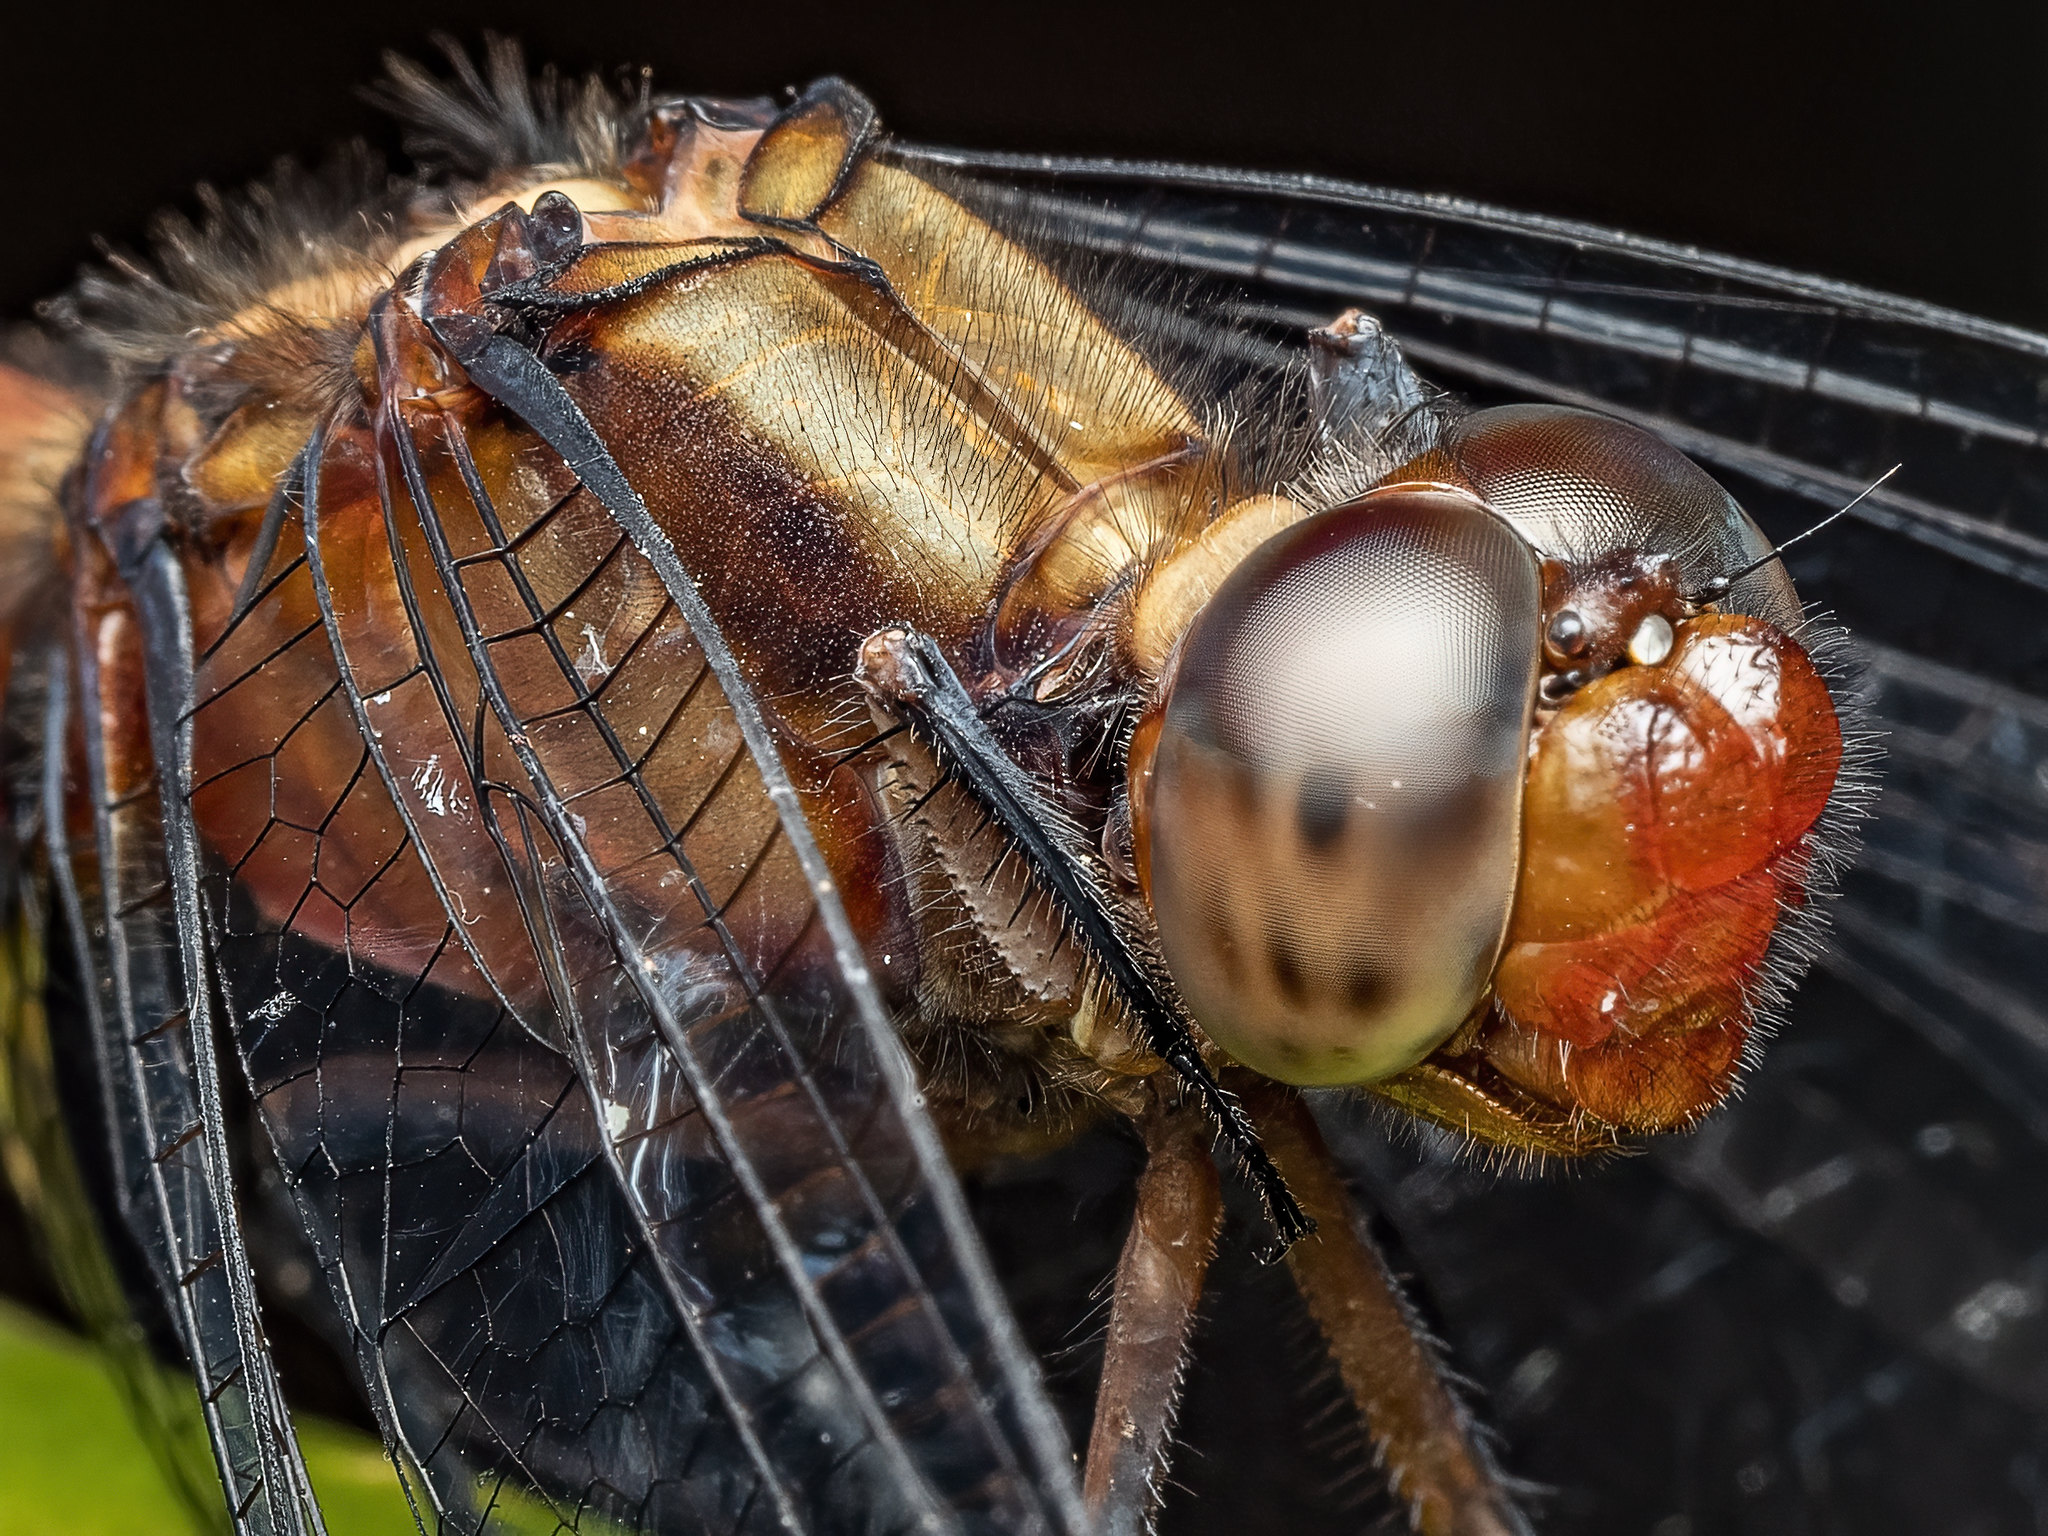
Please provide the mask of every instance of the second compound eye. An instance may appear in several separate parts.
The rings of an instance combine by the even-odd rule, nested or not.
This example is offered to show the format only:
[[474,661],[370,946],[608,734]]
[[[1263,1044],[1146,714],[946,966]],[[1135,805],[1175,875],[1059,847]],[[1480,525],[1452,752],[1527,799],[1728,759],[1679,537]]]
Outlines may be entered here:
[[1465,1021],[1485,991],[1514,897],[1524,773],[1539,666],[1540,572],[1532,552],[1510,526],[1466,495],[1392,488],[1293,524],[1261,544],[1222,584],[1185,633],[1151,730],[1141,723],[1129,755],[1139,877],[1150,898],[1165,959],[1195,1021],[1234,1060],[1279,1081],[1306,1086],[1377,1082],[1415,1065]]
[[1559,611],[1551,617],[1545,632],[1545,648],[1553,662],[1561,666],[1586,653],[1591,639],[1589,627],[1583,616],[1575,610],[1567,608]]
[[[1471,413],[1450,427],[1428,476],[1465,486],[1522,532],[1541,556],[1579,568],[1626,550],[1673,559],[1680,592],[1698,592],[1713,577],[1746,569],[1772,548],[1726,489],[1670,443],[1634,423],[1564,406],[1528,404],[1495,407]],[[1733,585],[1722,601],[1723,610],[1750,613],[1783,629],[1798,624],[1800,609],[1781,565],[1768,561]]]

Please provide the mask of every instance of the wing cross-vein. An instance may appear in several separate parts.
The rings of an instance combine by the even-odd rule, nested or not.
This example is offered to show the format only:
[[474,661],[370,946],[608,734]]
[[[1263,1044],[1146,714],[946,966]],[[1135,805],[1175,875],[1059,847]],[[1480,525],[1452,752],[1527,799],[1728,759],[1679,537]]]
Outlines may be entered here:
[[[902,1126],[944,1238],[945,1258],[973,1304],[992,1375],[971,1401],[974,1414],[1008,1425],[1031,1464],[1029,1524],[1078,1530],[1085,1524],[1072,1485],[1071,1459],[983,1257],[935,1129],[921,1108],[912,1068],[874,990],[865,960],[751,688],[676,552],[571,397],[532,353],[506,338],[480,335],[444,320],[435,327],[479,385],[510,407],[553,448],[623,529],[687,624],[721,688],[813,898],[815,917],[825,929],[855,1029],[895,1118]],[[827,1322],[798,1254],[773,1229],[769,1234],[814,1327]],[[544,766],[524,735],[500,685],[493,706],[505,708],[513,746],[545,800],[549,794]],[[679,1024],[646,965],[629,965],[664,1033],[682,1043]],[[559,838],[607,908],[602,875],[575,838]],[[818,1339],[854,1383],[859,1370],[832,1329],[820,1328]],[[617,911],[604,911],[602,921],[639,958]],[[863,1403],[863,1416],[871,1425],[887,1427],[887,1415]],[[569,826],[567,805],[546,806],[550,821]],[[995,1449],[1008,1461],[1007,1437],[990,1423]],[[435,557],[451,563],[443,582],[454,583],[453,554],[442,548]],[[707,925],[717,932],[721,914],[707,906]],[[763,1019],[777,1029],[772,1008]]]
[[[306,553],[315,596],[357,726],[458,940],[514,1018],[523,1013],[497,980],[488,958],[471,942],[462,916],[435,864],[432,839],[424,836],[370,717],[339,620],[321,547],[322,525],[317,471],[309,477],[303,511]],[[783,1528],[797,1534],[809,1528],[760,1438],[747,1404],[723,1371],[717,1351],[704,1334],[699,1307],[681,1290],[668,1266],[656,1266],[669,1307],[700,1358],[756,1473],[761,1477]],[[466,730],[442,669],[436,665],[418,593],[413,589],[389,494],[381,498],[398,593],[419,651],[419,665],[429,679],[452,740],[460,747]],[[529,942],[544,962],[553,948],[551,926],[535,909],[542,903],[525,890],[519,874],[522,865],[492,819],[486,819],[520,909]],[[606,1107],[595,1071],[571,1028],[571,1051],[601,1124]],[[548,985],[554,1004],[567,1022],[575,1016],[573,998],[557,966],[548,968]],[[632,1184],[612,1138],[606,1136],[603,1149],[621,1190]],[[658,1241],[639,1203],[630,1201],[643,1243],[654,1249]],[[481,786],[487,781],[480,758],[472,752],[463,763],[471,782]],[[386,1414],[395,1434],[400,1431],[401,1415]],[[529,1032],[540,1034],[533,1021],[526,1022]],[[380,1315],[389,1316],[388,1304],[380,1306]]]
[[[480,686],[538,798],[540,815],[553,841],[569,862],[586,905],[601,923],[625,973],[649,1011],[725,1159],[748,1196],[818,1342],[836,1368],[864,1423],[918,1512],[918,1526],[935,1532],[952,1528],[952,1522],[881,1407],[818,1290],[745,1141],[735,1130],[716,1078],[700,1058],[673,1003],[654,979],[660,963],[638,940],[609,895],[605,873],[591,857],[568,806],[542,758],[526,734],[527,727],[490,656],[488,641],[464,586],[406,424],[394,420],[392,438],[440,580],[474,664]],[[741,974],[753,1006],[772,1017],[772,1009],[700,887],[697,892],[730,960]],[[641,1184],[629,1177],[629,1191],[638,1198]]]
[[[212,1010],[212,966],[200,909],[197,838],[189,805],[192,633],[182,571],[169,547],[158,541],[125,573],[139,618],[151,744],[155,755],[164,862],[183,976],[184,1030],[190,1079],[181,1087],[191,1125],[170,1144],[196,1147],[199,1179],[184,1221],[200,1218],[212,1239],[212,1251],[194,1256],[179,1239],[182,1225],[161,1175],[162,1153],[151,1159],[159,1203],[180,1268],[181,1316],[209,1400],[231,1381],[246,1395],[248,1448],[255,1454],[254,1478],[246,1465],[232,1470],[234,1436],[211,1400],[207,1409],[232,1495],[239,1492],[238,1525],[276,1536],[324,1536],[324,1525],[261,1327],[251,1269],[234,1200]],[[202,1280],[218,1288],[227,1316],[206,1327],[186,1296]],[[138,1077],[137,1098],[148,1117],[152,1093]],[[142,1072],[139,1054],[130,1052],[136,1073]]]

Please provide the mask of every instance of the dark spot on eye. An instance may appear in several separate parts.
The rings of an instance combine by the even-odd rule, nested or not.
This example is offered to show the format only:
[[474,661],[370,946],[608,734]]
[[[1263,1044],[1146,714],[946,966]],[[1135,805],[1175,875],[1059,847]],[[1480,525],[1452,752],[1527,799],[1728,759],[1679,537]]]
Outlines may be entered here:
[[1206,695],[1198,688],[1175,694],[1168,716],[1170,726],[1190,741],[1213,748],[1217,745],[1217,731],[1212,708]]
[[1297,958],[1289,945],[1284,939],[1272,941],[1269,947],[1269,960],[1276,983],[1285,1000],[1291,1005],[1298,1006],[1305,1002],[1307,991],[1306,981]]
[[1395,991],[1396,979],[1389,973],[1369,960],[1355,958],[1348,968],[1345,980],[1345,996],[1352,1010],[1363,1013],[1375,1012],[1382,1008]]
[[1302,779],[1297,798],[1297,821],[1303,841],[1314,851],[1324,851],[1342,834],[1346,821],[1351,797],[1349,784],[1341,776],[1326,769],[1311,769]]
[[1416,811],[1402,817],[1397,824],[1405,842],[1415,855],[1448,859],[1464,858],[1489,842],[1497,823],[1495,810],[1501,790],[1496,782],[1470,775],[1456,785],[1445,787],[1423,801]]

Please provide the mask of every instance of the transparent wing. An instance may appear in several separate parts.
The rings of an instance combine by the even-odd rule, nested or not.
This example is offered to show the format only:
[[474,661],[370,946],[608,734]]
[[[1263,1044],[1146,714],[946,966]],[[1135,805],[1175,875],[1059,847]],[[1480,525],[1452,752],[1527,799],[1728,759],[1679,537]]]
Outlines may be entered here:
[[2048,1170],[2048,624],[2048,338],[1877,293],[1566,222],[1324,180],[908,149],[910,159],[964,177],[1035,239],[1145,274],[1223,278],[1240,297],[1174,323],[1257,362],[1354,304],[1376,313],[1426,375],[1482,398],[1549,399],[1633,417],[1709,464],[1781,541],[1848,500],[1896,462],[1902,470],[1840,525],[1789,557],[1803,595],[1848,623],[1886,763],[1862,861],[1849,877],[1822,965],[1740,1100],[1697,1135],[1561,1187],[1499,1182],[1353,1127],[1352,1154],[1404,1231],[1477,1369],[1494,1387],[1519,1468],[1567,1487],[1569,1529],[1627,1528],[1683,1513],[1696,1529],[1771,1529],[1792,1510],[1856,1510],[1887,1529],[1952,1529],[1958,1508],[2039,1520],[2048,1483],[2034,1473],[2048,1429],[2048,1228],[2037,1193]]
[[1300,332],[1355,304],[1376,313],[1421,368],[1454,387],[1588,405],[1644,421],[1752,492],[1764,518],[1788,517],[1787,534],[1854,495],[1894,462],[1905,467],[1853,514],[1873,534],[1851,550],[1933,551],[2009,586],[1973,585],[1942,607],[1955,583],[1945,566],[1894,566],[1925,594],[1907,609],[1885,581],[1832,551],[1854,577],[1833,581],[1825,564],[1811,573],[1831,604],[1861,598],[1851,618],[1860,632],[2000,679],[2040,685],[2041,641],[1984,646],[1988,630],[1970,601],[2003,589],[2009,603],[2048,585],[2048,509],[2043,503],[2046,337],[1863,289],[1575,223],[1317,178],[899,148],[915,164],[964,176],[1039,243],[1113,258],[1141,285],[1146,272],[1225,278],[1236,296],[1208,314],[1173,322],[1206,331],[1214,348],[1298,347]]
[[207,642],[194,691],[194,808],[214,856],[208,895],[226,993],[251,1085],[423,1520],[451,1530],[521,1528],[529,1519],[649,1531],[1076,1530],[1070,1457],[993,1281],[761,709],[690,582],[585,420],[529,353],[502,410],[489,400],[401,399],[317,437],[277,506],[269,567]]
[[177,725],[187,691],[191,651],[181,575],[162,545],[151,546],[117,594],[98,548],[86,543],[78,559],[82,601],[76,611],[75,672],[61,655],[52,663],[43,800],[60,907],[82,977],[122,1213],[148,1256],[177,1336],[191,1361],[229,1512],[237,1532],[274,1536],[322,1529],[292,1424],[264,1339],[233,1192],[214,1032],[209,962],[199,926],[192,826],[181,795],[163,788],[184,783],[185,741]]

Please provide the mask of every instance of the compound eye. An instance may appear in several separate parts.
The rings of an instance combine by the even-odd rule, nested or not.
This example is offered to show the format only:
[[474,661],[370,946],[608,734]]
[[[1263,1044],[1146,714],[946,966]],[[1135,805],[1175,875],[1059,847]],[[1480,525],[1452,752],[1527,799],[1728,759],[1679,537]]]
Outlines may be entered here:
[[[1772,546],[1729,493],[1689,458],[1654,433],[1616,418],[1561,406],[1517,404],[1474,412],[1447,432],[1441,451],[1453,478],[1510,521],[1541,554],[1578,567],[1624,550],[1674,559],[1680,590],[1691,595],[1769,555]],[[1735,582],[1718,606],[1789,629],[1800,621],[1800,605],[1782,566],[1770,561]]]
[[1457,493],[1403,488],[1380,491],[1282,530],[1240,563],[1191,625],[1166,683],[1163,712],[1134,740],[1130,784],[1142,829],[1136,853],[1168,965],[1196,1021],[1235,1060],[1278,1080],[1301,1085],[1374,1082],[1412,1066],[1448,1037],[1480,1001],[1499,951],[1516,887],[1521,784],[1543,633],[1538,563],[1524,540],[1476,501]]

